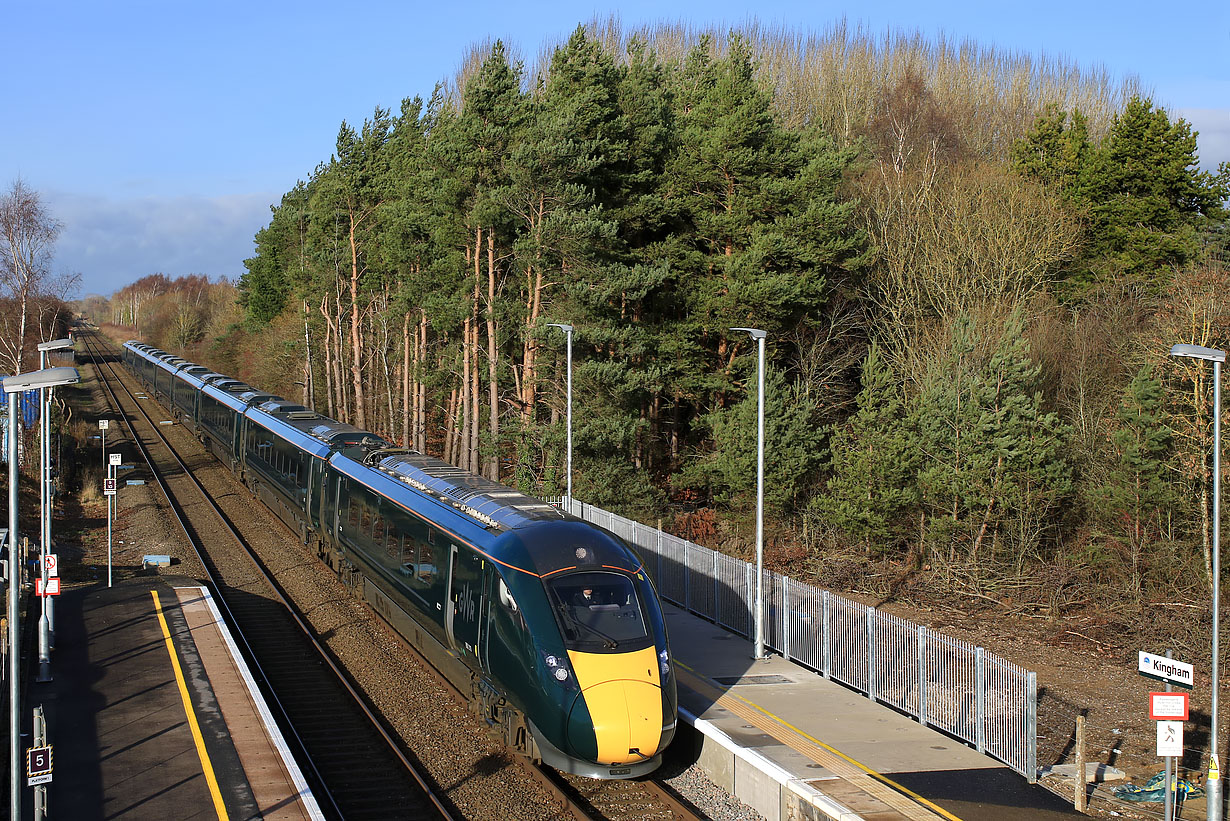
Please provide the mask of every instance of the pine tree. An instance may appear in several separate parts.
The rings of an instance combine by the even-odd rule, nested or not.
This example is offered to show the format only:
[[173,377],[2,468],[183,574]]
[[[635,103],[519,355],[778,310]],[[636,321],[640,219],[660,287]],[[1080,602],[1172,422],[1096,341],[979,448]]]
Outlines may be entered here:
[[1041,393],[1036,389],[1041,367],[1031,361],[1020,318],[1013,315],[988,345],[975,323],[966,316],[953,324],[950,356],[926,376],[914,416],[918,427],[923,463],[918,482],[931,525],[929,538],[949,542],[949,557],[954,559],[958,543],[966,544],[968,558],[979,561],[988,538],[994,547],[1002,535],[1014,536],[1015,560],[1019,562],[1048,530],[1071,489],[1071,468],[1065,453],[1070,431],[1054,412],[1044,411]]
[[1099,283],[1126,281],[1157,290],[1170,281],[1173,270],[1196,257],[1203,235],[1226,223],[1227,214],[1221,203],[1230,195],[1230,182],[1224,174],[1217,176],[1198,170],[1196,135],[1182,118],[1171,124],[1168,114],[1147,98],[1133,97],[1113,122],[1105,139],[1096,148],[1089,143],[1085,120],[1077,111],[1067,126],[1065,113],[1052,106],[1038,119],[1030,133],[1013,147],[1013,168],[1020,173],[1056,187],[1067,204],[1088,223],[1086,250],[1080,263],[1072,271],[1064,292],[1078,297]]
[[1160,381],[1154,378],[1147,364],[1139,370],[1127,388],[1115,416],[1117,428],[1110,438],[1117,458],[1108,481],[1096,496],[1114,529],[1123,535],[1129,546],[1133,590],[1139,595],[1142,587],[1142,558],[1150,541],[1160,529],[1160,513],[1171,501],[1171,491],[1166,474],[1171,435],[1163,419],[1163,393]]
[[861,388],[855,414],[833,433],[830,443],[832,476],[828,481],[826,491],[814,499],[811,507],[831,524],[864,545],[867,555],[884,552],[895,542],[907,537],[908,514],[916,508],[919,497],[916,476],[919,466],[918,445],[909,423],[899,382],[882,358],[878,346],[873,344],[862,366]]
[[[826,456],[825,444],[826,432],[816,423],[818,408],[798,383],[788,383],[785,374],[775,367],[766,367],[765,386],[765,506],[772,511],[783,513],[797,508],[806,492],[815,481]],[[757,419],[758,405],[755,357],[745,357],[753,365],[741,399],[729,408],[715,411],[703,420],[712,433],[714,452],[682,475],[683,480],[699,484],[707,483],[717,497],[726,500],[739,496],[745,509],[755,497],[758,437]]]

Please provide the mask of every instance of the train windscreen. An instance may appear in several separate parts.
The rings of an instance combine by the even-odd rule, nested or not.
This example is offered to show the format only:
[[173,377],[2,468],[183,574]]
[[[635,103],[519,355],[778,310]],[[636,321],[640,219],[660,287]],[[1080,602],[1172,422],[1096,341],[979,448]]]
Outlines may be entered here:
[[611,572],[581,572],[547,580],[567,645],[581,649],[614,651],[636,649],[628,645],[641,645],[648,636],[637,593],[631,579],[625,575]]

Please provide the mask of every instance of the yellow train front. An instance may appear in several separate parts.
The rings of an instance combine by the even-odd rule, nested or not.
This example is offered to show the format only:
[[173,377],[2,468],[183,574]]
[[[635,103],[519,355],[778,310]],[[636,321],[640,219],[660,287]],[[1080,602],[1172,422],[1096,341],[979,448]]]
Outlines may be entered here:
[[545,523],[504,534],[493,547],[500,575],[489,656],[489,671],[498,687],[508,693],[527,718],[534,748],[530,752],[557,769],[596,778],[628,778],[646,774],[659,767],[661,755],[674,735],[677,713],[676,688],[661,608],[656,593],[636,555],[613,535],[586,523],[573,520]]

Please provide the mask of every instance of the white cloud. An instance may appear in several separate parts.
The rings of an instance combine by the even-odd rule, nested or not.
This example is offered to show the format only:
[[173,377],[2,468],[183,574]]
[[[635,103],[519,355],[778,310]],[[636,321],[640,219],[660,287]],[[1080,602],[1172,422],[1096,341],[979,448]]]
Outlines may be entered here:
[[1189,108],[1175,110],[1175,115],[1184,119],[1198,132],[1198,147],[1201,169],[1215,172],[1220,162],[1230,162],[1230,109],[1210,109]]
[[244,271],[243,260],[253,255],[255,233],[270,222],[269,204],[278,201],[278,195],[247,194],[218,197],[148,197],[136,199],[117,199],[66,192],[48,192],[44,198],[48,209],[64,226],[56,246],[55,270],[81,274],[80,292],[108,295],[143,276],[160,272],[172,277],[197,274],[235,279]]

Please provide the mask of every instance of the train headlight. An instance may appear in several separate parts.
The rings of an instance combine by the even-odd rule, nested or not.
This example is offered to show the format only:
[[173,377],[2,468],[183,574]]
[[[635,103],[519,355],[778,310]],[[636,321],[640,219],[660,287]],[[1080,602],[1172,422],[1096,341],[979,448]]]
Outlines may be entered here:
[[544,653],[542,657],[548,672],[554,679],[562,685],[566,685],[570,684],[571,674],[563,658],[553,654]]
[[659,652],[658,656],[660,665],[661,674],[663,678],[669,677],[670,671],[670,660],[668,650],[664,649]]

